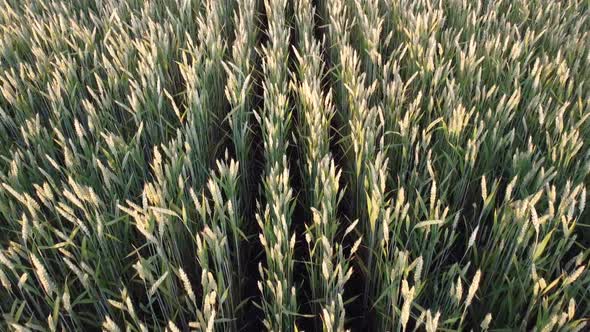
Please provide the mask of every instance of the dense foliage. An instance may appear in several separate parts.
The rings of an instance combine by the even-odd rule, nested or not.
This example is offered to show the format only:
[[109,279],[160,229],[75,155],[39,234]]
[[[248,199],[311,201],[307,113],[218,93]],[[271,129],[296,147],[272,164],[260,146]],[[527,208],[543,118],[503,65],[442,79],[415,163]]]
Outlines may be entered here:
[[327,0],[0,0],[0,330],[21,331],[191,331],[301,331],[379,331],[494,330],[581,331],[590,323],[590,213],[585,208],[590,175],[590,2],[583,0]]

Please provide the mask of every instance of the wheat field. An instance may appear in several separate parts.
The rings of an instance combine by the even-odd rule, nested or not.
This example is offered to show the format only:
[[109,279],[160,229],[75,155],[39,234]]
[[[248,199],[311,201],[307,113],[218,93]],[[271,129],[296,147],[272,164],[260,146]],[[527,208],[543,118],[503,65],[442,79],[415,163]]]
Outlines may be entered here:
[[0,0],[0,331],[333,331],[585,331],[590,329],[590,214],[586,205],[590,174],[590,0]]

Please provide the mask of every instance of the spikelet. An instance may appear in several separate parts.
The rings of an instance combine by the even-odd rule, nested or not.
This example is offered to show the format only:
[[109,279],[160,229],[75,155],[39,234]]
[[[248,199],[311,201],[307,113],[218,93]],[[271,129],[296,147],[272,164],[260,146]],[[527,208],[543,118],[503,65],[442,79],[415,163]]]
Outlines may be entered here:
[[20,277],[18,283],[18,287],[21,291],[22,289],[26,283],[28,279],[28,273],[24,272]]
[[69,290],[66,286],[64,291],[62,295],[62,299],[64,307],[68,313],[72,314],[72,310],[71,301]]
[[0,284],[8,291],[10,291],[12,288],[11,284],[8,278],[2,269],[0,269]]
[[437,187],[436,180],[433,179],[430,192],[430,200],[429,198],[430,205],[430,211],[434,211],[434,208],[436,203]]
[[570,320],[574,319],[576,308],[576,302],[574,298],[572,298],[569,300],[568,307],[568,316]]
[[110,332],[121,332],[121,330],[115,322],[108,316],[106,316],[102,326],[105,331]]
[[479,287],[481,275],[481,271],[478,269],[475,274],[474,276],[471,284],[468,291],[465,302],[465,307],[469,307],[475,295],[475,294]]
[[454,297],[457,303],[460,303],[462,298],[463,294],[462,282],[460,277],[457,278],[457,284],[456,282]]
[[575,328],[570,331],[575,332],[583,331],[586,327],[587,323],[588,325],[587,321],[583,321],[579,323]]
[[330,275],[329,271],[327,267],[327,265],[325,259],[322,263],[322,272],[323,276],[326,281],[330,280]]
[[539,220],[536,210],[534,206],[531,206],[531,221],[534,227],[536,233],[539,234],[540,229]]
[[125,301],[125,305],[129,314],[135,320],[137,320],[137,315],[135,311],[135,308],[133,304],[132,299],[127,293],[127,289],[125,287],[122,292],[122,297]]
[[481,177],[481,190],[482,200],[485,202],[487,200],[488,196],[487,183],[485,175]]
[[480,326],[482,330],[486,330],[489,329],[490,324],[492,319],[492,314],[490,313],[488,313],[484,318],[480,325]]
[[90,287],[89,286],[88,279],[88,274],[84,272],[72,262],[69,258],[65,257],[63,259],[66,264],[66,265],[71,271],[75,273],[78,279],[83,285],[86,288]]
[[23,213],[21,220],[20,219],[21,225],[21,237],[23,241],[25,244],[30,236],[30,227],[29,222],[27,216]]
[[563,285],[565,286],[569,285],[573,283],[581,276],[585,269],[585,265],[583,265],[579,267],[573,272],[564,279]]
[[409,320],[411,307],[412,301],[413,303],[415,289],[413,287],[410,289],[406,280],[404,279],[402,282],[402,295],[404,299],[400,315],[400,321],[403,327],[404,332]]
[[416,264],[416,265],[414,273],[414,284],[419,285],[421,281],[421,277],[422,273],[423,265],[424,262],[422,256],[421,256],[417,259]]
[[52,315],[53,314],[49,314],[47,318],[47,323],[51,332],[55,332],[56,330],[57,321],[55,321]]
[[427,332],[436,332],[438,328],[439,318],[440,320],[441,313],[437,311],[433,318],[430,310],[427,310],[426,315],[426,322],[425,327]]
[[552,315],[550,321],[539,331],[544,332],[548,332],[553,331],[554,326],[557,324],[558,317],[556,315]]
[[172,332],[180,332],[180,330],[175,324],[173,321],[169,321],[167,326],[166,330]]
[[161,277],[156,280],[150,288],[148,292],[148,296],[151,297],[155,294],[159,287],[165,280],[168,274],[168,271],[166,271]]
[[0,251],[0,263],[1,263],[13,271],[15,270],[15,267],[12,261],[9,260],[5,255],[3,251]]
[[507,186],[506,191],[505,197],[505,201],[511,201],[512,197],[512,193],[517,180],[518,180],[518,176],[515,176],[510,182]]
[[478,233],[479,227],[479,225],[478,224],[470,236],[468,242],[468,244],[467,248],[471,248],[475,243],[476,238]]
[[192,303],[196,305],[196,299],[191,283],[186,274],[182,268],[178,268],[178,275],[187,294]]
[[559,328],[563,327],[568,320],[568,314],[566,312],[562,312],[560,316],[559,317],[558,323],[557,324]]
[[25,206],[27,205],[27,201],[23,195],[19,193],[9,185],[5,183],[2,183],[3,187],[14,197]]
[[48,295],[52,295],[56,290],[55,286],[53,282],[43,264],[39,260],[35,254],[31,254],[30,258],[32,262],[33,266],[41,284]]

